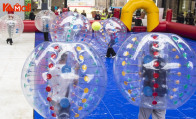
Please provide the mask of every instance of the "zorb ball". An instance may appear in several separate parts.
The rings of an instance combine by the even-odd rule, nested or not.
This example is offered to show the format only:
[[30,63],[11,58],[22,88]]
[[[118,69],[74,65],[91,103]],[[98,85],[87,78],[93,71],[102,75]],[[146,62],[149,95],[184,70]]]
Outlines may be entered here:
[[128,38],[124,44],[121,47],[118,52],[114,64],[114,74],[120,89],[122,93],[127,99],[130,103],[136,106],[153,109],[175,109],[181,106],[194,94],[196,87],[196,78],[195,74],[196,68],[196,56],[194,52],[188,44],[182,38],[177,35],[173,34],[149,33],[143,33],[135,35]]
[[[91,44],[93,44],[93,46],[98,52],[101,56],[106,54],[108,47],[112,47],[113,48],[115,52],[117,52],[119,48],[125,40],[126,39],[127,29],[123,22],[121,21],[120,20],[120,19],[112,17],[112,18],[107,19],[102,21],[100,21],[101,27],[98,31],[95,31],[95,40],[91,41]],[[99,24],[95,25],[98,26],[99,26]]]
[[36,47],[32,53],[28,57],[24,65],[22,73],[22,89],[25,96],[27,100],[36,111],[45,118],[49,119],[53,118],[66,119],[79,119],[83,118],[93,111],[100,102],[104,94],[106,88],[107,82],[107,76],[105,68],[103,63],[100,58],[95,52],[92,48],[87,45],[79,43],[62,43],[56,42],[52,43],[46,42],[48,43],[43,43]]
[[24,27],[23,20],[18,16],[14,14],[8,14],[0,18],[0,33],[2,37],[2,38],[6,40],[8,38],[15,38],[13,39],[20,37],[21,33],[22,34]]
[[65,12],[56,17],[56,18],[52,24],[51,27],[51,32],[50,32],[52,39],[52,41],[56,41],[71,42],[84,42],[82,41],[89,42],[91,40],[92,34],[92,30],[91,25],[88,19],[84,16],[80,14],[73,12]]
[[54,19],[55,19],[56,15],[54,14],[55,13],[49,10],[43,10],[41,11],[36,15],[35,20],[35,25],[38,30],[42,32],[49,32],[50,30],[50,26]]

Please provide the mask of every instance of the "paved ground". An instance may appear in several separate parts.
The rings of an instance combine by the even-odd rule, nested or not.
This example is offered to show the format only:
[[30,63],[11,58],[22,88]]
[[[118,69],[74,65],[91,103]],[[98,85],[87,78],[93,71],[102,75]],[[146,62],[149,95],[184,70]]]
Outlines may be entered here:
[[6,40],[0,38],[0,67],[1,65],[0,72],[0,113],[1,119],[32,119],[33,117],[33,111],[32,107],[28,104],[22,92],[21,87],[21,73],[23,65],[27,57],[33,49],[34,47],[35,38],[35,34],[33,33],[29,34],[25,33],[23,33],[20,39],[17,39],[13,41],[15,43],[11,46],[7,44],[6,45]]

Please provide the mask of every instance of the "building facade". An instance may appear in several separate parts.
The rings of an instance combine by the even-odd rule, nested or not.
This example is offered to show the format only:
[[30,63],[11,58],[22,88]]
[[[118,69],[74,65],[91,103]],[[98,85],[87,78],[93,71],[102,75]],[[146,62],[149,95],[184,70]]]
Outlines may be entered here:
[[115,7],[122,7],[129,1],[127,0],[95,0],[95,3],[96,7],[107,8],[112,7],[110,6]]
[[[160,8],[164,8],[164,17],[166,14],[167,9],[172,9],[173,11],[173,18],[175,19],[178,14],[183,13],[186,15],[186,13],[190,12],[194,14],[196,17],[196,0],[153,0],[158,7]],[[57,6],[63,8],[65,5],[65,3],[70,3],[74,4],[76,3],[83,6],[89,6],[93,7],[99,10],[106,9],[104,8],[116,7],[122,7],[130,0],[51,0],[51,5],[52,7]],[[43,1],[41,0],[32,0],[32,2],[35,1]],[[87,4],[85,5],[85,3],[89,3]],[[74,5],[72,6],[76,6],[78,5]],[[88,4],[91,3],[91,5]],[[70,5],[71,4],[67,5],[70,6]],[[33,3],[32,4],[33,6]]]
[[[196,0],[153,0],[158,7],[160,8],[164,8],[164,17],[166,14],[167,9],[171,9],[173,10],[173,14],[174,20],[179,13],[184,13],[186,15],[187,12],[191,12],[192,13],[196,16]],[[129,1],[127,0],[95,0],[96,4],[95,2],[96,7],[103,8],[107,8],[105,7],[109,8],[110,6],[115,7],[122,7]]]
[[166,14],[166,10],[168,9],[172,9],[173,10],[173,14],[174,20],[178,14],[183,13],[184,13],[185,16],[186,14],[186,13],[190,12],[194,14],[196,17],[196,0],[157,0],[157,6],[161,8],[164,8],[165,9],[165,13],[163,14]]

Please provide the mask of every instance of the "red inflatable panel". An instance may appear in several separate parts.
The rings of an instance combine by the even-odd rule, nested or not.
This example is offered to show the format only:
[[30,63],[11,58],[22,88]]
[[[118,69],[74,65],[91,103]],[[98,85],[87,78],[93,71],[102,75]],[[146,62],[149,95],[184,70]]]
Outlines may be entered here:
[[165,23],[161,23],[151,32],[166,32],[166,22]]
[[167,30],[167,32],[174,33],[184,37],[190,38],[196,40],[196,26],[182,24],[173,22],[167,22],[166,28]]
[[162,21],[158,24],[166,24],[167,21]]
[[134,32],[146,32],[147,31],[147,27],[143,26],[134,26],[132,30]]
[[169,9],[167,10],[166,21],[171,22],[172,20],[172,12],[173,14],[172,9]]
[[92,23],[97,21],[98,22],[101,20],[90,20],[91,26],[92,24]]
[[38,32],[40,31],[36,28],[35,23],[35,21],[33,20],[25,20],[23,21],[24,25],[24,31],[22,32]]
[[120,18],[120,9],[114,9],[114,12],[113,17]]

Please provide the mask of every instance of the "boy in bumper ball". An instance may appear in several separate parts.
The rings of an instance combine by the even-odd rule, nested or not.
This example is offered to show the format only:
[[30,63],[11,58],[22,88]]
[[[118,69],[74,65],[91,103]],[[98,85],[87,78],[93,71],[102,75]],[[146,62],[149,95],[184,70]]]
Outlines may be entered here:
[[72,54],[71,52],[66,52],[62,54],[58,64],[56,64],[55,68],[50,71],[49,73],[52,75],[54,75],[58,73],[56,72],[60,72],[62,73],[58,76],[54,77],[53,78],[50,82],[50,86],[51,84],[53,87],[53,91],[50,91],[52,92],[48,94],[48,97],[52,97],[51,106],[55,108],[54,109],[58,118],[59,119],[69,119],[70,117],[70,109],[71,93],[70,93],[72,89],[76,86],[77,86],[79,77],[78,72],[79,68],[79,64],[75,59],[74,63],[73,60],[69,60]]

